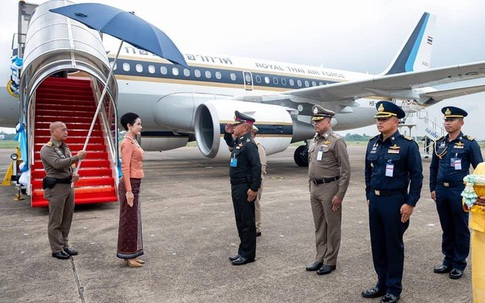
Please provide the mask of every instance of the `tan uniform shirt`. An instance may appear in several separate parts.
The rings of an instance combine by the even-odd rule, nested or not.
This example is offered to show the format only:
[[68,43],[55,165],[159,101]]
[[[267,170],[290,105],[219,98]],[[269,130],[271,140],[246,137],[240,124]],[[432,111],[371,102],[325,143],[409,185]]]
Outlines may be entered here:
[[339,187],[337,195],[338,197],[343,198],[349,185],[351,168],[346,144],[342,137],[335,133],[330,129],[320,137],[318,134],[314,137],[309,149],[309,179],[318,179],[340,177],[338,181]]
[[75,168],[75,163],[79,161],[79,156],[71,156],[71,152],[68,146],[63,142],[52,139],[47,144],[43,146],[40,153],[42,162],[46,173],[46,176],[59,179],[66,178],[71,178],[73,171],[74,166]]

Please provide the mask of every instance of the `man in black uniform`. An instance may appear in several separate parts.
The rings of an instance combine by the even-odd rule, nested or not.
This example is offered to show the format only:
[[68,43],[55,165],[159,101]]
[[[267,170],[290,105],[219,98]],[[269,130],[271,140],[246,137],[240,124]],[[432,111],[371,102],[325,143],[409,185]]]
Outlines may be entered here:
[[412,138],[401,135],[398,130],[399,119],[405,116],[404,111],[394,103],[386,101],[381,101],[376,104],[378,111],[376,116],[378,129],[380,134],[371,139],[367,147],[365,165],[366,196],[369,207],[369,221],[373,262],[378,278],[376,286],[362,292],[362,296],[366,298],[376,298],[382,296],[381,303],[393,303],[399,300],[402,289],[402,282],[404,258],[404,250],[403,235],[409,225],[409,218],[413,212],[414,207],[419,199],[423,181],[422,166],[418,144]]
[[239,244],[238,254],[229,258],[233,265],[242,265],[255,261],[256,246],[255,207],[253,202],[256,199],[258,190],[261,184],[261,165],[257,146],[251,137],[251,129],[256,119],[235,110],[235,123],[226,125],[224,137],[228,145],[233,147],[231,153],[230,166],[231,190],[237,228],[241,243]]
[[460,131],[468,112],[456,107],[449,106],[441,109],[445,119],[444,126],[448,134],[436,140],[434,151],[430,168],[430,185],[431,197],[436,203],[442,230],[442,252],[445,257],[441,264],[434,268],[434,273],[449,273],[450,279],[460,279],[467,264],[466,259],[469,253],[470,245],[470,233],[468,225],[468,213],[463,210],[461,193],[465,187],[463,179],[469,172],[470,166],[476,167],[483,160],[479,145],[472,137],[465,135]]

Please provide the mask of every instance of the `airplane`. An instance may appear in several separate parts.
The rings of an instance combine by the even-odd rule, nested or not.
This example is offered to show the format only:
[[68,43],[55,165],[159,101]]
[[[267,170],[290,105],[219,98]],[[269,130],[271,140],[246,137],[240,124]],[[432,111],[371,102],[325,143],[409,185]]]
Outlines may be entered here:
[[[19,32],[15,33],[10,54],[2,54],[0,73],[2,80],[0,88],[0,126],[9,127],[24,123],[29,140],[29,164],[34,165],[34,151],[36,126],[40,118],[34,118],[41,88],[52,78],[90,79],[97,88],[108,87],[108,99],[102,123],[112,123],[103,130],[105,135],[111,131],[112,163],[117,154],[116,134],[118,115],[130,111],[138,113],[143,120],[143,131],[139,141],[145,151],[163,151],[186,146],[188,142],[195,141],[202,155],[209,158],[229,158],[229,153],[223,138],[225,124],[230,123],[236,110],[253,116],[259,129],[258,140],[264,145],[268,156],[285,150],[293,142],[305,142],[295,150],[294,159],[298,166],[308,166],[307,151],[308,143],[315,133],[311,121],[311,106],[318,104],[337,113],[331,123],[335,131],[353,129],[374,124],[375,102],[379,100],[390,100],[404,106],[407,112],[415,112],[448,98],[485,91],[485,86],[481,85],[447,89],[437,89],[431,86],[485,77],[485,61],[430,69],[431,51],[434,43],[435,16],[425,12],[387,69],[378,75],[265,60],[183,51],[188,68],[173,64],[147,52],[128,45],[123,48],[114,67],[115,79],[107,84],[107,74],[114,56],[106,47],[100,34],[66,18],[49,12],[49,8],[65,5],[64,0],[52,0],[36,6],[19,1]],[[19,58],[23,61],[19,71],[15,66]],[[66,37],[66,33],[78,35]]]

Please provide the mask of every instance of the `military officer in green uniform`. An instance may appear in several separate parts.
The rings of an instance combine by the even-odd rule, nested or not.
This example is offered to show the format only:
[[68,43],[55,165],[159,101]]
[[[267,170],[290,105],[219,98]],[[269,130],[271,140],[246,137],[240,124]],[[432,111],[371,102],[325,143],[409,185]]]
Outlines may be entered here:
[[256,254],[256,240],[255,207],[254,202],[261,184],[261,164],[258,152],[258,148],[251,136],[251,130],[254,123],[255,119],[245,114],[235,111],[235,123],[226,125],[224,137],[228,145],[232,147],[229,172],[230,176],[232,198],[237,228],[240,240],[241,240],[237,255],[229,257],[233,265],[243,265],[254,261]]
[[332,131],[331,122],[334,112],[315,105],[313,109],[313,115],[312,119],[316,133],[309,149],[309,185],[311,205],[315,227],[316,251],[315,262],[306,267],[306,271],[317,271],[318,276],[331,273],[336,267],[341,238],[342,202],[349,184],[351,171],[350,163],[346,144],[341,136]]
[[74,189],[70,183],[78,181],[79,175],[73,173],[76,162],[86,157],[86,151],[82,150],[78,152],[75,156],[72,156],[69,148],[64,141],[67,139],[68,131],[66,125],[62,122],[52,122],[50,126],[51,140],[41,148],[40,156],[45,170],[46,176],[43,180],[44,196],[49,202],[49,212],[48,235],[53,257],[60,259],[68,259],[72,255],[76,255],[79,253],[68,245],[68,237],[72,221],[74,210]]
[[463,271],[467,265],[466,260],[469,254],[470,244],[470,233],[468,223],[468,213],[463,210],[461,193],[465,187],[463,179],[469,172],[470,165],[474,168],[483,160],[479,144],[471,137],[463,134],[461,129],[464,124],[464,118],[469,114],[462,109],[451,106],[441,108],[444,115],[444,127],[448,134],[436,140],[430,168],[430,185],[431,197],[436,203],[442,230],[442,252],[444,256],[443,262],[434,268],[434,272],[440,274],[448,273],[450,279],[459,279],[463,275]]

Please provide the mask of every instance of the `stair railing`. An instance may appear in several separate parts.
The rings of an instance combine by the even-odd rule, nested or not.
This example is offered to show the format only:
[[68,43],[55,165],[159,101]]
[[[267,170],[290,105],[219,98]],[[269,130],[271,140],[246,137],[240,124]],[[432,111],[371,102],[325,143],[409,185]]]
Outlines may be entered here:
[[[118,150],[118,132],[116,104],[112,97],[110,93],[108,92],[104,99],[98,116],[101,120],[102,129],[104,134],[104,138],[109,150],[109,156],[113,173],[113,177],[117,188],[119,181],[119,174],[118,161],[119,157]],[[98,106],[98,100],[100,99],[103,88],[95,78],[91,80],[93,92],[95,95],[95,106]]]

